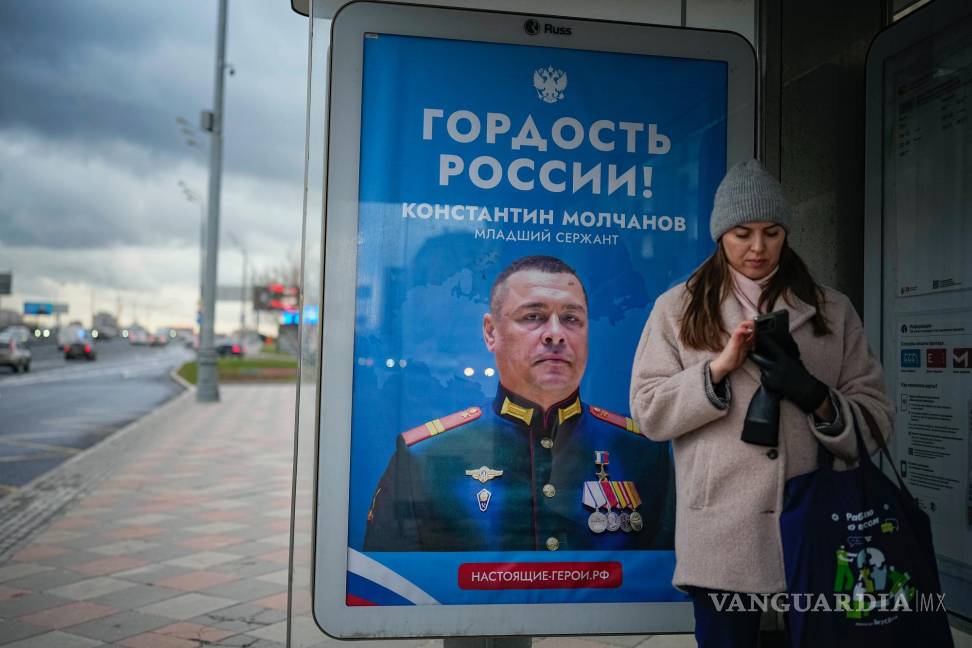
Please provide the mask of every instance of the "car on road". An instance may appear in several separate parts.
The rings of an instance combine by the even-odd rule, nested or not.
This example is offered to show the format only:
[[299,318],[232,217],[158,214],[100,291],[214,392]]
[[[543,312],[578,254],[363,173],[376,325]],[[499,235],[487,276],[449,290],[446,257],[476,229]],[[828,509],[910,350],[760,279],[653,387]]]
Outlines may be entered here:
[[93,337],[103,341],[111,340],[119,336],[120,332],[118,328],[110,325],[104,325],[92,330]]
[[22,371],[26,372],[30,370],[32,355],[30,350],[23,344],[19,342],[16,336],[9,335],[5,330],[0,336],[0,366],[7,366],[11,367],[14,373]]
[[150,335],[146,330],[133,327],[127,330],[128,336],[122,335],[127,338],[130,344],[134,346],[146,346],[150,344]]
[[61,340],[65,360],[83,357],[88,360],[95,360],[97,356],[94,339],[89,331],[79,326],[71,326]]
[[238,341],[231,337],[221,335],[216,338],[214,345],[218,356],[223,357],[227,356],[242,357],[245,352],[242,345]]
[[27,345],[33,337],[32,332],[27,326],[21,325],[10,325],[0,332],[0,336],[10,337],[17,341],[20,345]]

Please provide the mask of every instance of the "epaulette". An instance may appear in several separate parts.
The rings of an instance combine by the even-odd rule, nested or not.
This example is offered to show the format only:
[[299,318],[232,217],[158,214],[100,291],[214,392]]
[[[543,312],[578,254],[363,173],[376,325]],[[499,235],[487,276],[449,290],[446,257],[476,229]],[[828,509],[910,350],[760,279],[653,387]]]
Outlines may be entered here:
[[470,407],[440,418],[434,419],[400,434],[408,447],[438,434],[454,429],[479,418],[483,414],[480,407]]
[[617,414],[596,406],[590,406],[589,409],[593,416],[621,428],[639,435],[641,434],[640,429],[631,417],[628,417]]

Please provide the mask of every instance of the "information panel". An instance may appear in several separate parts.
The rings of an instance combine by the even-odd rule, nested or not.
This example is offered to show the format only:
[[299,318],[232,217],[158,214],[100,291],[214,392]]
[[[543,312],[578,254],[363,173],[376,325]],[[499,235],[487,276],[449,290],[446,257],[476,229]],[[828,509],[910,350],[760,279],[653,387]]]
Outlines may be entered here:
[[[335,465],[335,452],[344,452],[346,480],[323,468],[318,483],[315,613],[324,630],[343,637],[342,626],[370,634],[556,634],[570,630],[557,620],[571,605],[606,610],[616,604],[654,603],[682,612],[673,618],[627,618],[616,628],[592,622],[578,632],[685,630],[687,597],[670,585],[674,564],[674,471],[670,445],[645,438],[627,412],[631,362],[654,298],[684,278],[713,250],[707,221],[716,187],[730,162],[752,156],[752,107],[732,106],[734,85],[752,90],[752,52],[741,38],[721,33],[689,32],[703,48],[666,48],[680,30],[653,28],[655,38],[633,39],[644,28],[366,3],[378,13],[338,15],[334,24],[331,97],[337,97],[341,66],[359,96],[357,138],[338,149],[338,109],[331,108],[320,455],[319,466]],[[480,608],[520,610],[504,627],[488,627]],[[441,604],[468,611],[464,627],[450,614],[407,612]],[[426,34],[410,25],[384,19],[381,9],[419,17]],[[338,58],[343,35],[360,56],[360,66]],[[346,531],[340,555],[334,511],[346,510]],[[448,30],[472,20],[483,25],[474,38]],[[613,33],[613,48],[584,30]],[[334,560],[346,568],[335,583]],[[732,140],[733,126],[751,136]],[[392,610],[408,622],[396,628]],[[485,15],[496,21],[493,39]]]
[[879,143],[874,136],[869,143],[871,169],[881,169],[880,223],[883,254],[883,302],[881,310],[884,361],[889,389],[897,407],[894,448],[899,470],[924,510],[930,515],[949,610],[972,618],[972,355],[972,255],[968,249],[972,230],[972,132],[968,114],[972,99],[972,17],[963,3],[943,2],[916,13],[879,38],[872,50],[869,72],[872,111],[868,119],[883,123]]

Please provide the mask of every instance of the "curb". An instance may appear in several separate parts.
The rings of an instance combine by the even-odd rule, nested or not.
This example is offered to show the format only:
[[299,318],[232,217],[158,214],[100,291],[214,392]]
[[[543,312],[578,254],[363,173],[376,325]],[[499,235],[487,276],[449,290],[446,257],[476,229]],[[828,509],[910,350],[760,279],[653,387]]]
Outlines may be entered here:
[[196,391],[196,386],[190,383],[183,378],[178,374],[178,368],[177,368],[170,371],[170,378],[175,382],[182,386],[185,390],[190,391]]
[[35,478],[17,491],[0,501],[0,564],[6,562],[12,554],[47,526],[48,522],[81,496],[112,474],[118,466],[118,458],[137,446],[140,436],[137,432],[147,430],[162,419],[168,411],[179,406],[195,392],[195,388],[178,377],[175,382],[184,388],[182,392],[161,406],[124,426],[100,442],[71,457],[52,470]]

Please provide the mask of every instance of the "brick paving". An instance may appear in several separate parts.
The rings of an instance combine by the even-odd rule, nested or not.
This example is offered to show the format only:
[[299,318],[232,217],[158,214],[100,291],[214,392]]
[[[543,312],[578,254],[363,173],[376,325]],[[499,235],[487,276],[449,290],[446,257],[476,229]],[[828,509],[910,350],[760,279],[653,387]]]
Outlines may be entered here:
[[[114,439],[107,440],[38,482],[37,492],[25,492],[0,507],[0,552],[0,630],[0,644],[5,648],[70,648],[107,645],[131,648],[185,648],[214,647],[271,648],[284,646],[287,632],[289,519],[292,467],[294,388],[286,385],[222,386],[220,404],[198,404],[188,392]],[[546,648],[595,648],[604,647],[673,648],[695,646],[690,636],[650,637],[536,638],[533,645]],[[309,601],[302,597],[293,601],[292,646],[321,647],[347,643],[322,636],[309,616]],[[362,647],[434,648],[443,645],[441,640],[355,642]],[[294,568],[307,572],[309,561],[309,546],[298,546]]]
[[[99,462],[98,480],[85,490],[83,478],[52,475],[46,496],[57,495],[56,503],[24,495],[18,510],[7,509],[0,527],[18,520],[17,534],[34,533],[27,543],[20,542],[0,566],[0,644],[7,646],[82,646],[113,645],[130,647],[267,646],[283,645],[254,633],[279,624],[286,619],[287,544],[279,541],[289,533],[289,498],[292,464],[293,387],[281,386],[223,387],[221,404],[199,406],[188,393],[164,409],[164,420],[151,421],[152,433],[126,442],[128,451]],[[40,522],[44,530],[30,529],[23,512],[33,509],[47,513],[60,504],[61,509]],[[65,482],[76,491],[66,492]]]

